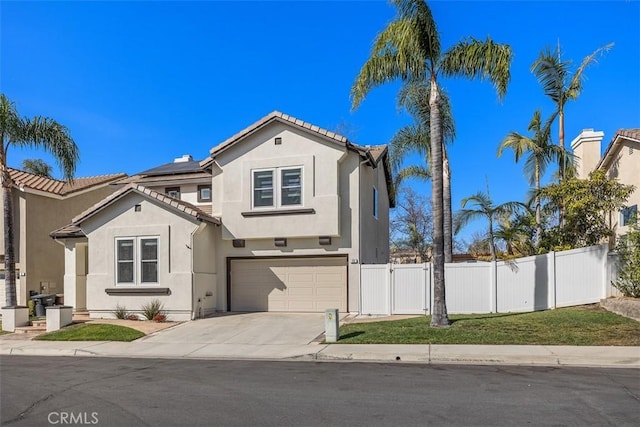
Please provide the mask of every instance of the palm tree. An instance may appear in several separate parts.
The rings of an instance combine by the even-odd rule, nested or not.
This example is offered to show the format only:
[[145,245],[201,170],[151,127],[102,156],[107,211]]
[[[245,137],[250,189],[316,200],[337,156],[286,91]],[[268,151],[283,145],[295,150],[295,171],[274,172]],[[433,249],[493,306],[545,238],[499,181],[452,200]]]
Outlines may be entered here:
[[[494,224],[525,207],[524,203],[512,201],[504,203],[496,206],[488,193],[479,192],[469,197],[465,198],[461,201],[462,209],[457,214],[456,234],[464,225],[475,219],[484,218],[488,219],[488,229],[489,247],[491,255],[493,261],[496,261],[496,252]],[[464,209],[469,202],[475,205],[475,209]]]
[[24,171],[43,177],[52,178],[52,167],[43,160],[41,159],[25,159],[22,163],[22,167]]
[[447,315],[445,298],[444,256],[443,141],[443,130],[441,110],[441,99],[437,77],[461,76],[471,79],[488,79],[494,84],[500,97],[504,96],[510,77],[511,47],[496,43],[489,38],[483,41],[472,38],[464,39],[445,52],[441,51],[439,34],[430,9],[424,0],[391,0],[398,12],[397,16],[375,39],[371,54],[360,71],[351,89],[352,107],[356,109],[372,88],[397,79],[407,82],[429,81],[430,133],[432,188],[432,203],[434,226],[434,303],[431,326],[448,326],[450,322]]
[[20,117],[14,104],[4,94],[0,94],[0,173],[2,188],[4,195],[4,230],[5,252],[5,278],[6,306],[13,306],[17,305],[16,286],[14,233],[13,216],[13,200],[12,191],[14,183],[10,176],[7,164],[7,154],[10,147],[31,148],[38,148],[50,152],[58,163],[66,179],[72,180],[79,157],[78,148],[69,133],[68,129],[50,118],[37,116],[32,118]]
[[[531,70],[542,86],[544,93],[556,104],[556,111],[549,121],[553,121],[558,117],[559,137],[558,143],[561,148],[565,149],[564,114],[564,109],[567,101],[577,99],[581,92],[585,69],[591,64],[597,61],[597,57],[607,52],[613,47],[614,43],[610,43],[597,49],[591,54],[584,58],[577,70],[572,74],[570,69],[571,61],[563,61],[559,43],[556,50],[552,52],[549,47],[542,51],[531,66]],[[560,180],[564,180],[566,167],[565,159],[560,157]]]
[[[391,160],[395,169],[399,169],[401,162],[407,154],[414,152],[424,156],[424,165],[412,165],[396,171],[399,183],[406,178],[415,178],[426,180],[432,178],[429,168],[430,160],[430,108],[428,103],[430,90],[429,82],[413,82],[402,85],[398,97],[398,107],[405,108],[414,119],[414,124],[403,127],[395,134],[390,143]],[[443,195],[444,213],[443,217],[444,235],[444,255],[445,263],[452,262],[453,239],[452,226],[451,179],[446,144],[443,148]],[[443,133],[443,141],[448,144],[455,139],[455,128],[449,99],[445,92],[441,91],[441,110]]]
[[551,162],[566,159],[572,164],[572,156],[565,152],[564,148],[553,144],[551,140],[550,128],[551,122],[548,120],[543,126],[540,110],[536,110],[527,130],[534,133],[532,138],[520,134],[516,132],[510,132],[502,142],[498,149],[498,157],[500,157],[505,149],[511,149],[514,153],[515,161],[518,162],[524,155],[528,154],[524,164],[524,170],[530,184],[535,187],[534,199],[535,207],[536,233],[536,246],[538,246],[542,235],[541,214],[541,208],[539,192],[541,187],[541,178],[544,173]]

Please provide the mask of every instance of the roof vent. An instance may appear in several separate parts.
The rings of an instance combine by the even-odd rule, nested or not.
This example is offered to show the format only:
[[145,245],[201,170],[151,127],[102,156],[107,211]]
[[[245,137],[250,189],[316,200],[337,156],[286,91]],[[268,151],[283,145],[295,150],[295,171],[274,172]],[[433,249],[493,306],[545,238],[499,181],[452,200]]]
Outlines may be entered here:
[[186,154],[181,157],[177,158],[174,159],[174,163],[179,163],[193,161],[193,157],[191,155],[187,154]]

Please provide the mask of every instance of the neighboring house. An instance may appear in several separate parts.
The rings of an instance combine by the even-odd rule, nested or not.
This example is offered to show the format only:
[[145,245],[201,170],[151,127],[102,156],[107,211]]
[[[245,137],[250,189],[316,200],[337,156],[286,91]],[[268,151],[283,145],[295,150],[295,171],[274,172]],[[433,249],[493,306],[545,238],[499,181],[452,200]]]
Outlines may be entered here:
[[636,186],[634,192],[630,195],[626,208],[619,212],[612,212],[609,219],[611,228],[618,236],[628,232],[629,221],[633,214],[637,214],[640,203],[640,129],[624,129],[618,130],[607,147],[603,155],[601,156],[601,143],[604,133],[595,131],[591,129],[584,129],[571,143],[571,147],[578,158],[577,177],[586,178],[593,170],[604,170],[609,178],[614,178],[623,184]]
[[[59,245],[49,238],[50,231],[67,223],[72,217],[116,190],[110,184],[126,176],[125,174],[118,174],[80,178],[76,178],[72,183],[44,177],[10,168],[9,173],[15,184],[12,192],[14,200],[14,227],[17,280],[17,301],[19,305],[26,305],[30,292],[59,294],[63,291],[64,256]],[[0,285],[0,296],[3,306],[5,301],[4,270],[4,239],[0,239],[0,263],[2,270]],[[0,215],[0,228],[4,230],[4,217]]]
[[[386,146],[367,147],[353,144],[344,137],[279,112],[273,112],[212,149],[208,158],[187,168],[192,176],[187,180],[171,163],[135,176],[123,189],[74,218],[72,224],[53,233],[53,237],[65,242],[68,278],[65,282],[65,295],[85,279],[86,267],[76,253],[79,242],[87,242],[89,247],[86,305],[92,317],[110,317],[117,304],[133,312],[155,297],[159,299],[172,320],[185,320],[207,315],[215,311],[282,311],[321,312],[328,308],[337,308],[343,312],[357,312],[359,308],[360,264],[389,262],[389,207],[393,207],[392,179]],[[201,199],[192,197],[195,188]]]

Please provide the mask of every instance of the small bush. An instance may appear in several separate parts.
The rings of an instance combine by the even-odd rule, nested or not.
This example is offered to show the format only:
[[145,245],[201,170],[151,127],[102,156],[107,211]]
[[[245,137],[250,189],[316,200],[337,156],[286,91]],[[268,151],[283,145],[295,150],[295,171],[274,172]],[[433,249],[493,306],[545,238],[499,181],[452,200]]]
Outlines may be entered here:
[[29,314],[30,317],[35,317],[35,304],[33,300],[28,300],[27,303]]
[[617,279],[613,284],[616,288],[622,292],[624,296],[631,297],[640,298],[640,226],[635,220],[630,227],[632,229],[625,235],[621,236],[620,240],[616,248],[618,255],[618,275]]
[[138,316],[139,315],[133,314],[127,314],[125,318],[127,320],[131,320],[136,321],[140,320]]
[[125,307],[118,304],[117,304],[115,309],[113,313],[117,320],[118,319],[126,319],[128,318],[129,314]]
[[154,299],[147,303],[142,306],[142,313],[146,319],[150,320],[154,320],[155,316],[161,313],[163,309],[163,305],[158,299]]
[[164,314],[158,314],[153,317],[153,321],[158,322],[165,322],[167,318],[168,317]]

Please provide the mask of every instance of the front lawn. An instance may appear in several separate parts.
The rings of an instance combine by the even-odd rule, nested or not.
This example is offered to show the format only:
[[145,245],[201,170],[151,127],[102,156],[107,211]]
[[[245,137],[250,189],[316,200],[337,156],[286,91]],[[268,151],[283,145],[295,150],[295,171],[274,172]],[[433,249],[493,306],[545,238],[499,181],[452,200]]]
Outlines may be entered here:
[[448,328],[433,328],[429,326],[430,316],[425,316],[401,320],[347,324],[341,327],[339,343],[352,344],[453,344],[522,345],[526,344],[539,345],[580,345],[605,346],[614,345],[635,346],[640,345],[640,322],[612,313],[594,305],[518,314],[508,313],[469,315],[449,315],[452,325]]
[[110,324],[79,324],[66,327],[58,331],[47,333],[39,336],[34,339],[38,340],[65,341],[123,341],[128,342],[145,336],[145,334],[137,330],[122,326]]

